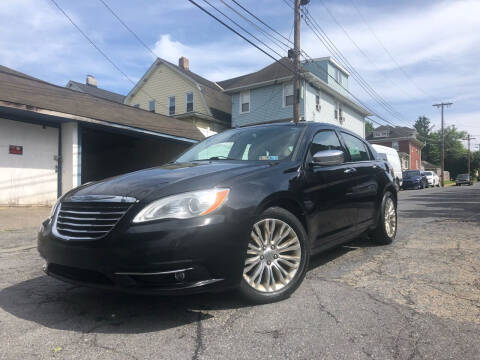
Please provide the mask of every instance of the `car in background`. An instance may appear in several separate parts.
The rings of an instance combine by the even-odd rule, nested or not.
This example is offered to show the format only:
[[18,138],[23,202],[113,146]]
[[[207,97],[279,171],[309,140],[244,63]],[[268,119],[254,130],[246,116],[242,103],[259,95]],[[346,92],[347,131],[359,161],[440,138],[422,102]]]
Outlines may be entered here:
[[456,179],[456,186],[467,185],[473,185],[473,181],[470,175],[468,174],[459,174]]
[[425,171],[421,173],[427,177],[428,185],[432,187],[439,187],[440,185],[440,180],[438,176],[435,172],[431,171]]
[[375,150],[379,156],[379,158],[383,160],[388,162],[392,170],[392,175],[394,178],[397,189],[401,189],[403,182],[403,178],[401,164],[400,159],[398,153],[395,149],[388,147],[376,144],[372,144],[372,146]]
[[402,188],[406,190],[409,189],[423,189],[428,187],[428,181],[426,176],[422,174],[422,171],[418,170],[408,170],[403,172],[403,184]]

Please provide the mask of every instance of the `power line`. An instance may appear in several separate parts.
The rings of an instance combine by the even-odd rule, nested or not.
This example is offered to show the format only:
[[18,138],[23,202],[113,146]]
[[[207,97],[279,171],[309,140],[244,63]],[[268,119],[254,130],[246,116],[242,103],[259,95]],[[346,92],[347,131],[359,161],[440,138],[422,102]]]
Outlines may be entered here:
[[194,5],[202,11],[214,19],[234,33],[239,36],[244,40],[278,63],[290,71],[294,72],[294,70],[278,60],[274,56],[270,54],[265,50],[259,46],[257,45],[245,36],[233,28],[217,17],[197,3],[193,0],[187,0]]
[[329,15],[334,21],[341,29],[346,36],[363,56],[372,64],[375,68],[386,80],[391,82],[400,90],[407,96],[411,96],[404,89],[397,84],[391,79],[388,79],[386,75],[381,71],[379,67],[373,59],[363,50],[361,48],[354,39],[353,39],[345,28],[338,20],[323,0],[319,1],[326,10]]
[[364,91],[368,94],[388,112],[398,120],[404,122],[401,114],[397,111],[378,94],[358,72],[355,68],[335,45],[334,43],[311,15],[308,10],[304,10],[304,20],[314,33],[329,51],[341,59],[339,62],[343,64],[352,74],[353,77]]
[[351,2],[356,11],[359,15],[361,19],[375,38],[380,45],[394,63],[399,71],[415,86],[415,88],[421,92],[428,97],[430,97],[424,90],[420,88],[404,69],[395,59],[391,53],[386,47],[377,35],[373,29],[370,25],[366,20],[363,15],[358,8],[355,2],[355,0],[351,0]]

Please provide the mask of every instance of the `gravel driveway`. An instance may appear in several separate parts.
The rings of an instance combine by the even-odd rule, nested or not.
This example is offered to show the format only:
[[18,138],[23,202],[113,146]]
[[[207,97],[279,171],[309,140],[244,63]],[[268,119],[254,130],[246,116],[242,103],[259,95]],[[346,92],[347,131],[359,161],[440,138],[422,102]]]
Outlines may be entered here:
[[35,232],[41,219],[48,215],[48,209],[14,209],[0,208],[0,339],[0,359],[257,359],[261,358],[334,359],[480,359],[480,186],[459,187],[400,192],[399,231],[396,243],[390,246],[376,246],[363,238],[313,258],[305,281],[291,298],[279,303],[251,307],[238,300],[235,293],[211,294],[172,298],[128,295],[105,292],[69,285],[44,276],[41,270],[42,262],[34,247]]

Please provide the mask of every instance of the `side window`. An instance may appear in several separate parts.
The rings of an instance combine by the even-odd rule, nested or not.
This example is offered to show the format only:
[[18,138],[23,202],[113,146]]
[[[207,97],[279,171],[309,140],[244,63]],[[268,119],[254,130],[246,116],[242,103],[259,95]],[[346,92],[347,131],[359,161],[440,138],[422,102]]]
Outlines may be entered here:
[[363,141],[349,134],[342,132],[342,135],[345,141],[346,146],[348,150],[352,161],[365,161],[370,160],[369,152],[367,147]]
[[325,130],[317,133],[314,137],[311,144],[310,149],[310,155],[313,156],[317,152],[325,150],[337,150],[344,151],[337,136],[334,130]]

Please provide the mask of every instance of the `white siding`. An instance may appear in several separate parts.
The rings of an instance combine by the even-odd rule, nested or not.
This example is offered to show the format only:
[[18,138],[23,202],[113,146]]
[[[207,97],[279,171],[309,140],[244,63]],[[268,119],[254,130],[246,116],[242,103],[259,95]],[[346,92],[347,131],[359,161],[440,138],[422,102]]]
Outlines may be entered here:
[[78,128],[78,124],[75,122],[71,122],[67,123],[63,123],[62,125],[62,194],[80,185],[81,183],[81,159],[81,148],[79,143]]
[[[0,119],[0,204],[15,205],[50,205],[57,199],[57,178],[56,167],[57,163],[55,159],[58,153],[58,129],[56,128],[10,120]],[[23,155],[17,155],[9,154],[9,145],[23,146]]]
[[[306,88],[305,101],[305,120],[308,121],[323,122],[341,126],[365,138],[364,127],[364,117],[346,104],[342,103],[343,116],[345,117],[345,121],[343,125],[334,117],[335,108],[337,100],[332,96],[321,90],[317,90],[317,89],[308,84]],[[320,112],[316,108],[315,97],[318,93],[320,96]]]

